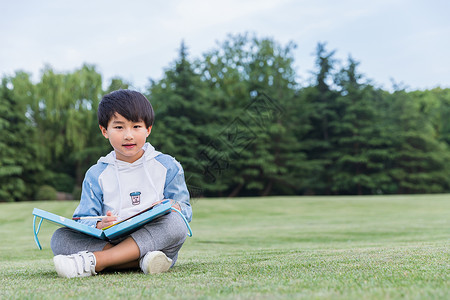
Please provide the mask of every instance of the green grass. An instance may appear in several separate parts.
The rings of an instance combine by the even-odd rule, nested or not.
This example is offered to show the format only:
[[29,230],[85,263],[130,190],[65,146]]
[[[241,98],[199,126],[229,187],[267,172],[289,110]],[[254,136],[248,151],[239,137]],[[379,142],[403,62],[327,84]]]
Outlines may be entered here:
[[40,252],[35,245],[32,234],[32,209],[36,207],[70,217],[77,202],[36,202],[0,204],[0,299],[45,299],[68,298],[91,299],[137,299],[144,298],[167,299],[413,299],[448,299],[450,295],[449,285],[450,195],[417,195],[413,196],[334,197],[278,197],[231,199],[202,199],[193,201],[194,218],[191,224],[194,234],[193,238],[188,238],[180,253],[177,265],[168,273],[150,276],[137,272],[108,273],[86,278],[64,279],[58,278],[53,266],[50,245],[51,234],[58,227],[45,221],[39,235],[44,249]]

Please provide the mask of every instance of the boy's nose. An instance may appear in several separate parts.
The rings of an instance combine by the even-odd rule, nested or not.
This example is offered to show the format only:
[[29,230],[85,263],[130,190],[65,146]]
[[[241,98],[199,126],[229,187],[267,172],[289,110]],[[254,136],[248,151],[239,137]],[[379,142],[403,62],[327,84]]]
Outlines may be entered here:
[[132,139],[132,135],[130,130],[126,130],[124,134],[124,138],[127,139]]

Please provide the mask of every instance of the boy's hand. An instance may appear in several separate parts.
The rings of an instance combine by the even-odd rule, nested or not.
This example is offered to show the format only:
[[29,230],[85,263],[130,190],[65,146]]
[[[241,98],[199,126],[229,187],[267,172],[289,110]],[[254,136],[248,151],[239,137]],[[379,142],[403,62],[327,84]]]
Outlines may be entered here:
[[155,206],[165,201],[169,200],[171,204],[171,208],[172,207],[178,210],[181,210],[181,208],[179,204],[179,203],[172,199],[165,199],[158,201],[153,204],[153,206]]
[[181,208],[178,202],[175,201],[171,199],[170,198],[171,206],[172,207],[178,210],[181,210]]
[[97,222],[97,226],[95,226],[99,229],[101,229],[111,225],[115,223],[116,220],[117,222],[117,216],[113,216],[113,214],[111,211],[107,211],[106,215],[109,217],[107,217],[102,219],[101,221]]

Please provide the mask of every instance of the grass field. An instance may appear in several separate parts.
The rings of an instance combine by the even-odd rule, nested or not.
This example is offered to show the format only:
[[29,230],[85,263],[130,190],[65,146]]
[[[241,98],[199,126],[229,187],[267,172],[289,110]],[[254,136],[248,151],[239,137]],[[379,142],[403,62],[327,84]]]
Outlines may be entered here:
[[417,195],[410,196],[336,197],[276,197],[233,199],[201,199],[193,201],[194,218],[191,224],[195,236],[188,238],[180,253],[178,263],[170,272],[152,276],[137,272],[108,273],[86,278],[64,279],[58,278],[53,266],[50,245],[51,234],[58,227],[45,221],[39,235],[44,250],[39,251],[33,242],[31,210],[36,207],[70,217],[77,202],[36,202],[0,204],[0,299],[55,299],[59,298],[104,299],[316,299],[449,299],[450,247],[450,195]]

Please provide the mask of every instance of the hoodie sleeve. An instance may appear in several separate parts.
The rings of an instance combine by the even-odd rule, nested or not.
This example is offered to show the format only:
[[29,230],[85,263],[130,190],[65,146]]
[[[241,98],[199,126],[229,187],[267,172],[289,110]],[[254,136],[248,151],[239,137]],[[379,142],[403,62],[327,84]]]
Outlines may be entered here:
[[[102,215],[103,201],[103,193],[99,184],[99,180],[98,179],[100,175],[106,167],[106,164],[102,164],[100,165],[96,165],[90,168],[87,172],[84,179],[82,187],[82,192],[80,202],[73,215],[73,217],[96,216]],[[78,222],[92,227],[96,227],[97,220],[78,220]]]
[[166,155],[159,155],[156,159],[161,163],[167,168],[166,179],[164,189],[164,199],[171,199],[179,203],[182,213],[189,223],[192,219],[192,209],[190,203],[190,197],[185,181],[184,175],[184,171],[180,163],[170,156]]

